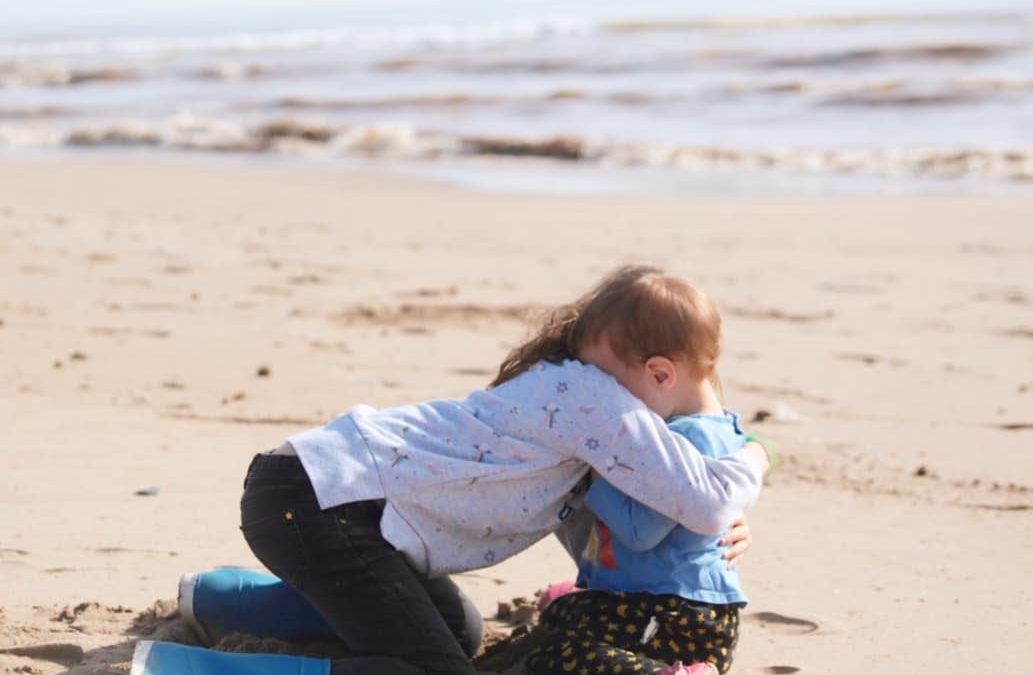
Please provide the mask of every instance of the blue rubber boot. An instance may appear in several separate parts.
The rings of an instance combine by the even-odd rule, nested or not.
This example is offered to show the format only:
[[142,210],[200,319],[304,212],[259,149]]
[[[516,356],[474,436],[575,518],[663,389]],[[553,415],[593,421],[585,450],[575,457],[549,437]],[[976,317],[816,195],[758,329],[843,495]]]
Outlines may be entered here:
[[211,645],[229,633],[244,633],[260,637],[271,637],[289,641],[338,641],[334,632],[317,611],[296,591],[276,576],[239,568],[221,568],[211,571],[185,575],[180,579],[179,594],[179,613]]
[[160,641],[139,641],[134,651],[130,675],[330,675],[331,662],[327,659],[271,654],[251,654],[223,652]]

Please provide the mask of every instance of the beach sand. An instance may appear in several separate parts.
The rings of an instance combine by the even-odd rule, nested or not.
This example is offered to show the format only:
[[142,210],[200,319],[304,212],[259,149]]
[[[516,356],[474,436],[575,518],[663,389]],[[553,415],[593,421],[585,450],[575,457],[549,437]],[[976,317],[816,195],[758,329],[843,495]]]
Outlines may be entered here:
[[[0,670],[12,673],[122,673],[135,640],[168,623],[180,574],[223,565],[258,567],[237,529],[242,476],[252,455],[359,402],[382,406],[464,394],[486,383],[535,310],[572,299],[618,263],[650,261],[699,281],[723,311],[727,337],[720,371],[728,406],[741,412],[749,430],[777,438],[786,461],[749,515],[756,542],[742,569],[750,603],[734,673],[1029,672],[1033,651],[1033,343],[1033,197],[890,196],[778,197],[539,196],[487,193],[407,178],[302,167],[78,157],[0,160],[0,393],[5,430],[0,490]],[[457,577],[488,617],[499,602],[573,576],[573,565],[551,539],[500,565]]]

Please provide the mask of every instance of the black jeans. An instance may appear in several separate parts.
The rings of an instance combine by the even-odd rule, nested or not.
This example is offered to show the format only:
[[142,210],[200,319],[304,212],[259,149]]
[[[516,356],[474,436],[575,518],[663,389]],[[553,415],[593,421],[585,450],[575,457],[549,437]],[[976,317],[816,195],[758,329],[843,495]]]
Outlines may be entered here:
[[482,624],[479,613],[448,577],[428,579],[409,567],[402,554],[383,538],[379,524],[384,505],[383,500],[356,502],[321,511],[309,480],[297,456],[261,454],[255,457],[247,473],[241,505],[243,534],[253,552],[265,566],[304,596],[320,613],[355,656],[333,661],[332,675],[415,675],[476,674],[468,655],[480,644]]

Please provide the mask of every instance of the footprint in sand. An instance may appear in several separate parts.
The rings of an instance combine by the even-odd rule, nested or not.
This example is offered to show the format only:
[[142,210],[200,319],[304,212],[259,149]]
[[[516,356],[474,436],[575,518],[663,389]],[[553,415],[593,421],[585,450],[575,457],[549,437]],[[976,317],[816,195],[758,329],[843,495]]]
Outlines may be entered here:
[[829,309],[817,312],[790,312],[777,308],[749,307],[731,307],[724,311],[731,315],[747,319],[770,320],[775,320],[793,323],[807,323],[825,320],[833,318],[835,314],[833,310]]
[[[748,614],[744,616],[744,621],[754,624],[762,629],[785,635],[803,635],[815,633],[822,627],[817,621],[798,617],[793,617],[775,612],[763,611]],[[773,665],[762,668],[758,672],[773,675],[787,675],[800,672],[801,668],[790,665]]]
[[847,283],[819,283],[818,289],[837,294],[870,294],[881,295],[886,293],[886,289],[881,286],[867,284]]
[[26,563],[21,559],[28,555],[29,552],[25,550],[13,548],[0,548],[0,564],[9,565],[23,565]]
[[289,297],[295,293],[292,289],[271,285],[256,285],[251,287],[250,292],[261,295],[274,296]]
[[463,367],[461,368],[456,368],[449,371],[452,374],[464,376],[485,377],[489,377],[495,374],[493,370],[475,367]]
[[328,280],[319,274],[301,274],[292,276],[287,279],[287,282],[292,285],[317,285],[327,283]]
[[128,328],[105,326],[94,326],[87,329],[88,333],[93,335],[110,336],[124,336],[132,334],[132,330]]
[[762,629],[788,635],[801,635],[817,632],[821,626],[817,622],[808,619],[793,617],[769,611],[749,613],[744,616],[744,621],[757,625]]
[[457,286],[451,286],[443,289],[433,288],[419,288],[412,290],[405,290],[396,292],[395,296],[406,298],[432,298],[454,296],[458,294],[459,290]]
[[1020,327],[1016,328],[1008,329],[997,331],[998,334],[1007,337],[1033,339],[1033,328],[1027,327]]
[[864,363],[866,365],[888,364],[893,367],[902,367],[908,365],[906,361],[899,359],[864,353],[841,353],[834,355],[839,359]]

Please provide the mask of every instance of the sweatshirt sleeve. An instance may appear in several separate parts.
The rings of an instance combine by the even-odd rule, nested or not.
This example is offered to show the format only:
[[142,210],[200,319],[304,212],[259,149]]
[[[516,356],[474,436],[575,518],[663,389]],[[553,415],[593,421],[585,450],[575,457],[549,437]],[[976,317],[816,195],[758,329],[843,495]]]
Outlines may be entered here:
[[615,488],[699,535],[719,535],[759,497],[763,471],[762,461],[742,449],[719,459],[704,457],[689,440],[668,428],[667,424],[609,374],[589,364],[569,360],[560,365],[537,364],[526,376],[501,385],[494,395],[505,394],[506,404],[520,411],[518,428],[511,432],[590,465]]
[[725,531],[759,496],[763,470],[759,462],[742,449],[718,460],[705,457],[685,438],[669,429],[663,420],[630,395],[625,395],[630,401],[619,415],[602,417],[594,424],[587,424],[573,449],[575,456],[589,464],[618,490],[675,521],[693,532],[715,535]]
[[676,522],[620,492],[604,479],[598,478],[593,483],[586,496],[585,504],[610,530],[623,545],[634,551],[646,551],[655,547],[677,526]]
[[764,470],[759,460],[743,450],[718,459],[702,456],[687,438],[669,429],[663,420],[621,385],[616,378],[592,366],[578,364],[580,368],[571,379],[569,388],[561,392],[563,381],[547,403],[540,404],[542,420],[548,435],[574,457],[587,463],[617,489],[694,532],[701,534],[719,534],[728,528],[734,520],[742,516],[759,495]]

